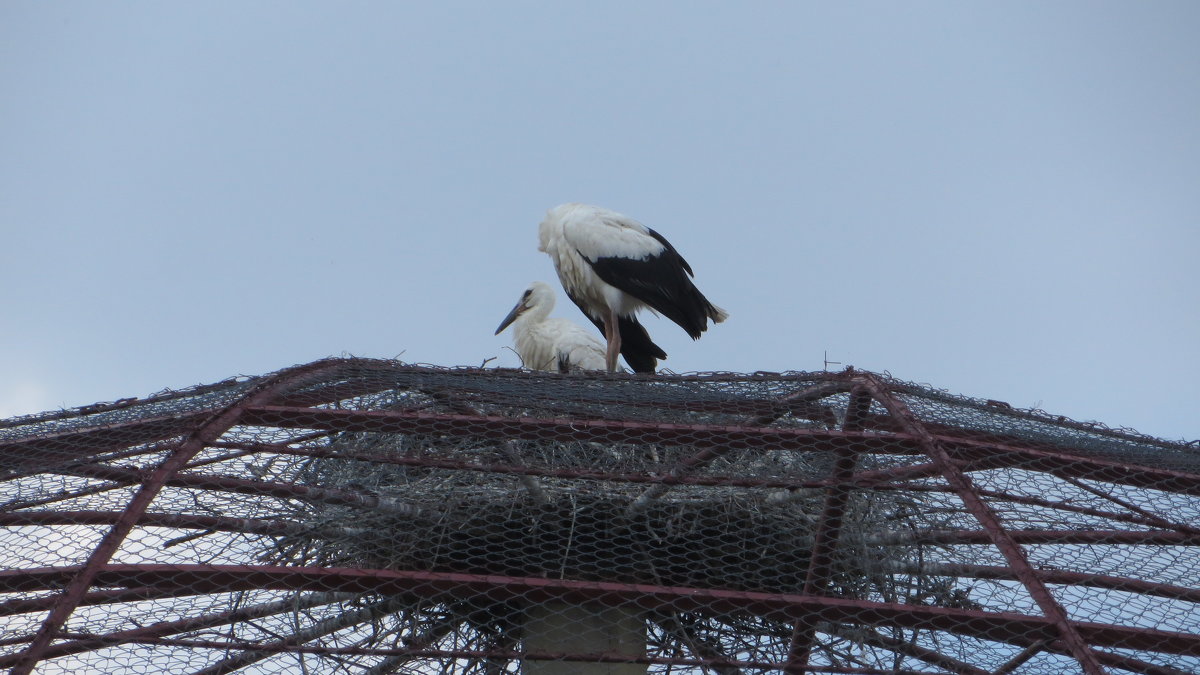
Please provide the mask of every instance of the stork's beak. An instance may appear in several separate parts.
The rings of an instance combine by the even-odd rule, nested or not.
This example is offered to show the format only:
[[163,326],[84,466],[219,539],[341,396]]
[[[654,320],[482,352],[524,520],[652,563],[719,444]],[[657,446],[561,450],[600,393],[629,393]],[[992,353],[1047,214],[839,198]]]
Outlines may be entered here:
[[506,328],[517,319],[526,308],[524,304],[524,297],[517,303],[511,311],[504,319],[496,330],[494,334],[498,335]]

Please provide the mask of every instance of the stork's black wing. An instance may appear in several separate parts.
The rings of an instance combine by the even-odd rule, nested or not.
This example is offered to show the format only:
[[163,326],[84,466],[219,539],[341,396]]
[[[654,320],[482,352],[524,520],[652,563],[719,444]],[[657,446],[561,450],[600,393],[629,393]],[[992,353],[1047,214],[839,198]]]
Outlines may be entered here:
[[616,256],[590,259],[580,253],[600,278],[610,285],[636,298],[677,324],[696,340],[707,328],[707,320],[716,310],[691,281],[692,271],[688,263],[664,237],[652,229],[647,228],[649,234],[663,245],[664,249],[659,254],[638,259]]

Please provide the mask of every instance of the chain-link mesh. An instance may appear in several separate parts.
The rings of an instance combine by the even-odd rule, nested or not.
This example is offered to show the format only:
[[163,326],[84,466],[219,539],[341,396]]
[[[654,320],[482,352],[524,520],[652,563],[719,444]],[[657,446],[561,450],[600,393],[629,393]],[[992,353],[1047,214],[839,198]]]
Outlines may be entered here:
[[1186,673],[1200,671],[1200,454],[1192,447],[940,392],[863,372],[644,376],[434,368],[359,359],[326,360],[266,376],[0,422],[0,667],[16,673],[804,673]]

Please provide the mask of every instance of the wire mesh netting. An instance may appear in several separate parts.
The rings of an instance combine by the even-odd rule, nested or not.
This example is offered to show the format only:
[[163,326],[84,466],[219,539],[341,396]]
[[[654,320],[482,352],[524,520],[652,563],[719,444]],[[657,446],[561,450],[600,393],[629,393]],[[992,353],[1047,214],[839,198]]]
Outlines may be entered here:
[[361,359],[330,359],[264,376],[0,422],[0,667],[15,673],[799,673],[1191,673],[1200,669],[1200,454],[1195,447],[962,397],[864,372],[646,375],[437,368]]

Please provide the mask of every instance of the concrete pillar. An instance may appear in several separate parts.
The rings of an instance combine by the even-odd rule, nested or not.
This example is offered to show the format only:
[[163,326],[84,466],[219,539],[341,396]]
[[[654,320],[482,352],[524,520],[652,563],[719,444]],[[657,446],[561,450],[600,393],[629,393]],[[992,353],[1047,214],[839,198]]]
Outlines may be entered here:
[[[580,654],[604,653],[643,657],[646,652],[646,630],[643,612],[635,608],[617,607],[586,603],[547,602],[530,606],[527,610],[524,631],[524,648],[530,652]],[[521,671],[525,675],[645,675],[648,664],[546,660],[524,660]]]

